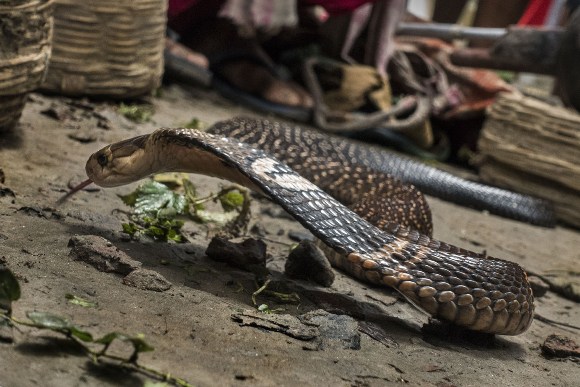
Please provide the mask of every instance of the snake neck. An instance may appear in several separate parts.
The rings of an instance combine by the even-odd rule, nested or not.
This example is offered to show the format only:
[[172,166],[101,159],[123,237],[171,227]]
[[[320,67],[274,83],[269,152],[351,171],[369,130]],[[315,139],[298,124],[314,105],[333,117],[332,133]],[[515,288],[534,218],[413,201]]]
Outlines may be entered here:
[[206,175],[230,181],[241,185],[261,194],[265,194],[263,190],[234,165],[229,164],[224,158],[208,141],[210,137],[201,132],[187,129],[161,129],[151,135],[148,146],[154,150],[147,152],[156,158],[151,168],[151,173],[168,172],[181,172]]

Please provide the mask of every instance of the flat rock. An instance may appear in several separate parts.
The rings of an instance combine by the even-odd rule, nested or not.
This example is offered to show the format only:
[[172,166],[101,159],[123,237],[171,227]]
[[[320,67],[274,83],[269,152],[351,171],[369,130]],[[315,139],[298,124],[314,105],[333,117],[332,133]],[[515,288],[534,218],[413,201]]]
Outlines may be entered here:
[[213,260],[226,263],[244,270],[250,270],[250,266],[260,266],[265,267],[265,263],[267,258],[266,245],[262,240],[249,238],[241,242],[232,242],[220,236],[216,236],[211,241],[206,251],[206,255]]
[[311,342],[303,349],[312,350],[353,349],[360,350],[360,337],[357,320],[345,315],[332,314],[320,309],[309,312],[299,316],[294,316],[287,314],[265,313],[250,309],[231,314],[231,319],[243,327],[247,326],[281,333],[296,339]]
[[299,320],[305,324],[317,326],[319,332],[318,349],[327,350],[337,348],[351,349],[356,350],[360,349],[360,334],[358,328],[358,321],[349,316],[333,314],[319,309],[307,313],[302,315],[298,316]]
[[121,251],[105,238],[95,235],[74,235],[69,241],[68,246],[72,248],[68,256],[72,256],[75,260],[79,260],[89,264],[100,271],[107,272],[113,272],[126,275],[142,266],[141,262],[134,260],[125,253]]
[[247,326],[264,329],[271,331],[279,332],[299,340],[309,341],[315,339],[319,334],[318,329],[314,326],[309,326],[301,322],[297,317],[286,314],[269,314],[256,311],[252,309],[234,313],[231,316],[232,320],[236,322],[242,327]]
[[542,352],[545,356],[550,357],[555,357],[559,358],[568,357],[580,357],[580,347],[576,342],[569,338],[565,336],[553,334],[546,338],[545,342],[541,345]]
[[138,288],[138,289],[154,291],[161,292],[165,291],[171,288],[172,284],[163,276],[159,273],[155,271],[146,269],[136,269],[123,278],[123,283],[126,285]]

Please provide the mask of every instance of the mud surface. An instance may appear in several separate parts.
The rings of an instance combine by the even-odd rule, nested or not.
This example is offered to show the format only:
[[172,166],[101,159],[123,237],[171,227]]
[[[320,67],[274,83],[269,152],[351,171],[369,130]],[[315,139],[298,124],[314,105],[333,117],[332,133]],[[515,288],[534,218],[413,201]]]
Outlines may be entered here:
[[[23,298],[14,304],[14,315],[24,321],[26,310],[49,311],[68,317],[97,336],[113,331],[143,334],[156,350],[140,355],[140,363],[184,378],[196,386],[231,385],[265,385],[370,386],[405,384],[415,386],[574,386],[580,379],[580,364],[576,358],[548,359],[542,355],[541,344],[553,333],[580,342],[578,331],[536,320],[527,332],[517,337],[474,336],[440,326],[421,331],[428,319],[391,292],[352,280],[340,273],[330,289],[307,282],[288,279],[281,274],[293,237],[307,232],[266,200],[255,199],[252,208],[255,239],[262,237],[268,248],[268,266],[273,273],[272,289],[300,294],[301,304],[284,304],[260,294],[257,301],[281,312],[273,315],[257,312],[250,298],[255,288],[252,274],[204,256],[209,242],[207,226],[192,223],[187,225],[188,244],[157,243],[144,239],[129,242],[121,232],[121,223],[127,219],[118,209],[127,210],[116,195],[129,193],[135,186],[81,192],[57,209],[54,204],[70,184],[84,180],[84,162],[92,152],[111,142],[149,132],[156,127],[183,125],[195,117],[210,124],[239,114],[254,115],[210,93],[171,86],[163,89],[163,96],[154,100],[155,112],[152,122],[136,125],[117,114],[113,106],[96,103],[80,103],[72,113],[66,99],[32,94],[19,126],[11,133],[0,133],[0,166],[6,178],[0,199],[0,256],[20,279]],[[437,238],[473,250],[515,261],[534,273],[575,271],[580,258],[580,233],[566,228],[544,229],[477,212],[430,198]],[[13,343],[0,342],[0,386],[65,386],[142,385],[149,377],[112,367],[94,365],[79,349],[56,335],[29,329],[12,332]],[[94,242],[96,235],[107,239],[101,251],[143,270],[127,280],[126,273],[102,270],[70,253],[69,241],[74,234]],[[567,324],[580,325],[579,305],[550,291],[536,301],[538,315]],[[199,188],[206,193],[217,191],[221,181],[204,177],[193,177]],[[97,308],[84,308],[66,302],[67,292],[97,303]],[[112,349],[125,356],[128,350],[121,345]]]

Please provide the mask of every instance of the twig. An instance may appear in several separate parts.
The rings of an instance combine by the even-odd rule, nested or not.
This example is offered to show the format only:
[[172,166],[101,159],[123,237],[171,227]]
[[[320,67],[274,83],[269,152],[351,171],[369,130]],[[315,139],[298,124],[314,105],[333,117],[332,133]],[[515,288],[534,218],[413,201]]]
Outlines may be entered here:
[[536,313],[535,312],[534,318],[540,321],[545,323],[559,326],[573,329],[578,330],[580,330],[580,326],[577,326],[561,322],[547,318]]
[[[150,367],[137,363],[137,358],[138,352],[136,348],[129,359],[106,353],[110,343],[104,345],[103,349],[96,351],[92,349],[82,341],[75,337],[66,329],[50,329],[51,330],[62,334],[77,344],[92,361],[98,364],[104,364],[101,359],[105,359],[117,362],[117,365],[132,371],[137,371],[149,376],[154,377],[162,381],[181,387],[194,387],[183,379],[173,376],[169,373],[165,373]],[[33,322],[23,321],[10,316],[0,315],[0,318],[8,321],[13,326],[17,328],[18,325],[41,329],[49,329],[41,324],[37,324]]]
[[262,286],[258,288],[255,292],[252,293],[252,301],[254,305],[257,305],[256,298],[256,296],[263,292],[267,287],[271,281],[271,279],[267,279]]

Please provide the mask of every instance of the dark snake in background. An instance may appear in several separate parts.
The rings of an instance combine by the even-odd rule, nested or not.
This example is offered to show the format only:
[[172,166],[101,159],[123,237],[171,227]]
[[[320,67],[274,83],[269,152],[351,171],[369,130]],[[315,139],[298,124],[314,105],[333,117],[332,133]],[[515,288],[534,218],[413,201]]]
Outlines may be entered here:
[[396,154],[378,146],[374,146],[311,130],[306,130],[294,125],[265,120],[234,118],[236,119],[218,123],[207,131],[229,137],[234,137],[254,147],[261,149],[284,162],[303,176],[324,188],[326,183],[318,183],[316,173],[310,172],[312,167],[316,167],[316,162],[308,162],[315,157],[317,162],[326,163],[320,156],[354,167],[363,168],[373,173],[393,176],[405,183],[412,184],[423,193],[437,197],[450,202],[480,210],[485,210],[497,215],[541,226],[554,226],[555,216],[551,204],[543,200],[503,189],[467,180],[407,157]]
[[[386,285],[395,289],[411,302],[435,317],[472,330],[499,334],[514,335],[524,332],[532,322],[534,310],[533,295],[524,270],[517,264],[461,249],[431,238],[430,212],[423,197],[415,188],[404,186],[388,176],[379,174],[370,176],[368,167],[360,164],[343,169],[342,161],[332,159],[332,140],[319,142],[318,137],[303,137],[306,145],[317,145],[317,154],[299,152],[297,158],[304,157],[302,162],[315,167],[311,177],[319,183],[331,183],[325,188],[338,198],[333,198],[280,161],[237,140],[190,129],[159,129],[153,133],[110,145],[92,155],[85,166],[89,179],[102,187],[123,185],[160,172],[177,171],[210,175],[236,182],[265,195],[281,206],[326,245],[326,252],[332,264],[360,279],[379,285]],[[250,128],[261,130],[283,128],[282,124],[244,119],[239,119],[216,124],[211,131]],[[336,200],[344,200],[369,219],[378,218],[378,209],[385,207],[391,217],[375,226]],[[292,153],[300,148],[286,142],[287,136],[271,140],[276,147],[284,147]],[[384,194],[402,202],[390,208],[379,196]],[[362,204],[356,203],[365,188],[371,188],[371,197],[362,197]]]

